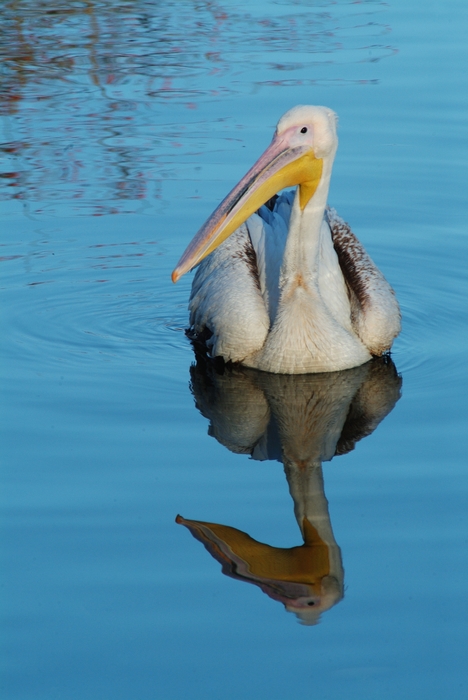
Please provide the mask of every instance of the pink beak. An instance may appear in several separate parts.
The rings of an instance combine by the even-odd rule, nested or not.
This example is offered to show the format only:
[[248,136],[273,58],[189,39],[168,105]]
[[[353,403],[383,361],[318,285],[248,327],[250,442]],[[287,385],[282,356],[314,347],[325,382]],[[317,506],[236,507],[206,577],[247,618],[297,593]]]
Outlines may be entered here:
[[295,129],[291,128],[273,137],[271,144],[248,172],[221,203],[197,233],[185,251],[172,274],[172,282],[177,282],[180,277],[194,267],[217,247],[269,199],[281,189],[299,184],[305,180],[310,172],[310,159],[322,163],[314,157],[312,147],[306,144],[290,146],[291,138]]

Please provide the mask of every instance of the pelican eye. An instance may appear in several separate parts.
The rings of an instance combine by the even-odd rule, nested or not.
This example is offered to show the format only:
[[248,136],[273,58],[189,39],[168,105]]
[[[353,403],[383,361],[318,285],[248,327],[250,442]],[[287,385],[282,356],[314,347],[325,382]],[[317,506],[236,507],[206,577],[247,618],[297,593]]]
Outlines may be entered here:
[[314,606],[315,604],[315,602],[314,601],[310,601],[306,604],[309,606]]
[[307,127],[304,126],[301,130],[301,133],[305,134],[305,132],[306,134],[308,130]]

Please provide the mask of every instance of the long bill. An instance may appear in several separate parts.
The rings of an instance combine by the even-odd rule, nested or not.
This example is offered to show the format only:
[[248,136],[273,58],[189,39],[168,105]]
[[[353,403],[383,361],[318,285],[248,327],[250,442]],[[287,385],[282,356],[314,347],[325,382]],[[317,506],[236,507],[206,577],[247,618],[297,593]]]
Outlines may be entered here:
[[194,237],[182,256],[172,274],[172,281],[176,282],[187,272],[199,263],[225,240],[256,211],[275,194],[286,187],[300,185],[300,205],[302,210],[317,188],[322,174],[322,159],[315,158],[311,145],[289,146],[287,140],[287,131],[280,135],[275,134],[271,144],[249,171],[221,203]]

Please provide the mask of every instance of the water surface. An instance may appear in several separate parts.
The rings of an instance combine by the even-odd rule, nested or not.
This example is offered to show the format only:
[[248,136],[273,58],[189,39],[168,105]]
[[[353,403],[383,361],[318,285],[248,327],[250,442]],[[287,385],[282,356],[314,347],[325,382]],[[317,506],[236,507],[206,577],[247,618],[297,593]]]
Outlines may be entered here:
[[[3,696],[13,700],[105,698],[292,698],[466,698],[467,477],[465,456],[467,311],[466,158],[466,10],[463,2],[367,1],[189,2],[21,2],[6,2],[0,20],[0,156],[3,430]],[[350,224],[398,293],[404,326],[389,364],[328,377],[273,379],[247,372],[221,374],[197,364],[185,334],[190,275],[172,286],[169,275],[190,238],[225,194],[267,146],[279,115],[298,103],[326,104],[340,115],[340,142],[329,201]],[[264,564],[273,550],[285,562],[278,573]],[[305,549],[309,570],[301,569]]]

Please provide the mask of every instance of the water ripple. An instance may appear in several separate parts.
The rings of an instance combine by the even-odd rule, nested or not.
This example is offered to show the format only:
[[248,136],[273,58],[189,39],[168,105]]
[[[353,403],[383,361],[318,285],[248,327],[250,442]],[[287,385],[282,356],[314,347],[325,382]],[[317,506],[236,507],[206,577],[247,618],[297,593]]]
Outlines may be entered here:
[[[206,134],[214,138],[210,102],[248,95],[257,90],[285,90],[292,87],[370,85],[379,82],[373,66],[396,51],[389,43],[384,4],[325,1],[319,4],[272,3],[269,8],[252,6],[249,12],[222,2],[197,5],[185,1],[117,3],[106,0],[90,0],[85,3],[54,3],[53,13],[47,0],[6,4],[0,19],[3,88],[0,92],[0,113],[5,119],[5,134],[0,145],[7,159],[0,169],[0,199],[27,203],[34,214],[64,214],[67,208],[79,216],[139,212],[144,204],[157,207],[165,179],[164,166],[203,151]],[[167,110],[176,106],[186,111],[185,119],[167,122]],[[151,134],[145,126],[151,111]],[[230,135],[237,126],[231,116]],[[202,116],[194,120],[197,109]]]
[[71,243],[51,251],[41,250],[29,255],[3,256],[4,260],[17,265],[4,278],[10,290],[11,303],[7,311],[13,345],[22,356],[24,369],[45,371],[57,366],[80,364],[88,357],[94,361],[97,355],[120,362],[154,362],[157,355],[169,354],[173,351],[187,351],[184,329],[186,314],[185,285],[174,287],[170,281],[165,259],[160,264],[160,253],[149,243],[139,245],[130,243],[80,247]]
[[[168,358],[173,350],[191,355],[183,330],[186,326],[190,278],[175,286],[169,282],[169,262],[157,243],[132,241],[82,246],[72,241],[51,247],[47,240],[35,242],[33,249],[19,255],[17,246],[2,246],[1,257],[5,284],[11,291],[11,302],[8,311],[13,341],[31,369],[38,363],[52,365],[77,362],[76,358],[101,356],[123,362],[153,362],[156,356]],[[444,254],[436,255],[430,245],[404,250],[390,246],[377,248],[378,258],[385,260],[384,271],[395,286],[402,310],[403,330],[395,345],[394,358],[400,372],[411,377],[415,389],[422,392],[442,386],[447,377],[454,383],[465,361],[466,339],[460,338],[460,317],[463,313],[465,274],[463,256],[454,255],[460,240],[446,237]]]
[[420,248],[398,250],[398,255],[390,250],[385,255],[388,264],[386,270],[387,276],[394,282],[402,311],[402,332],[395,344],[395,357],[399,371],[412,377],[413,389],[423,392],[432,391],[444,387],[446,382],[457,383],[460,372],[466,361],[466,331],[467,325],[461,323],[463,317],[467,317],[465,298],[466,278],[465,266],[460,251],[460,237],[446,235],[443,249],[439,250],[437,242],[425,241]]

